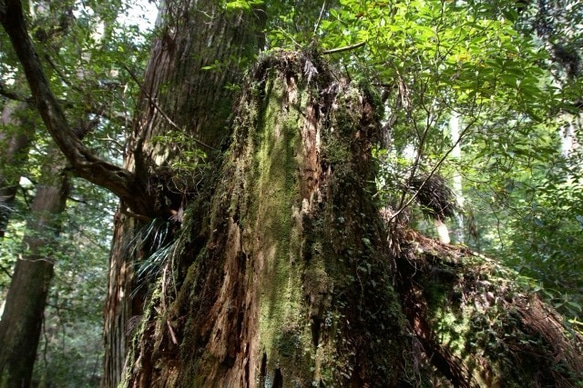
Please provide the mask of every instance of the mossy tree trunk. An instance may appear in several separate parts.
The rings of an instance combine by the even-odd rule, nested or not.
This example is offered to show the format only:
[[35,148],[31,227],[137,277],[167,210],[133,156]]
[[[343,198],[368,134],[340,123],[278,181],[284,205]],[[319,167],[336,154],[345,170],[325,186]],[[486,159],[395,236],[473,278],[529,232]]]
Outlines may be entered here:
[[403,225],[383,224],[374,197],[374,165],[370,151],[378,136],[380,114],[374,92],[364,85],[354,85],[326,68],[315,55],[283,52],[262,58],[251,73],[235,109],[230,146],[212,165],[210,178],[187,209],[174,238],[144,261],[156,264],[157,280],[149,286],[145,307],[133,336],[125,366],[124,386],[217,387],[230,386],[253,387],[324,386],[383,387],[422,386],[496,387],[549,386],[574,387],[582,378],[581,336],[564,328],[559,317],[526,289],[509,280],[512,273],[466,250],[443,245],[407,230]]
[[402,354],[409,353],[411,343],[406,334],[406,322],[393,287],[394,263],[388,249],[383,225],[372,197],[374,190],[374,167],[369,151],[379,132],[378,108],[370,96],[341,79],[337,79],[315,58],[288,52],[260,61],[237,107],[231,144],[216,172],[209,195],[187,212],[180,235],[163,263],[162,273],[136,337],[127,369],[128,386],[160,385],[175,386],[310,386],[313,382],[363,387],[380,381],[396,387],[404,381],[407,366]]

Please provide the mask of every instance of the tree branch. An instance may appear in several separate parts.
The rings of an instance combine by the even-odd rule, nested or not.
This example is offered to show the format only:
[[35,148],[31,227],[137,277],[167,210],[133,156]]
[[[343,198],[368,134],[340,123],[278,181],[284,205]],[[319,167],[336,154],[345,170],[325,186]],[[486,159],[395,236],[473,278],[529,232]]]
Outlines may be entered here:
[[365,41],[351,45],[322,51],[322,54],[331,54],[343,52],[348,51],[364,46],[366,43]]
[[15,92],[6,89],[6,87],[4,83],[0,82],[0,96],[4,97],[10,100],[18,101],[23,102],[32,103],[32,99],[30,97],[26,97],[22,96]]
[[0,265],[0,270],[6,274],[4,275],[6,275],[10,278],[12,278],[12,275],[9,270],[5,268],[6,267]]
[[20,0],[0,0],[0,22],[7,33],[23,68],[32,93],[34,102],[50,134],[71,165],[74,174],[109,190],[120,198],[135,212],[142,214],[150,214],[153,210],[145,190],[141,187],[134,174],[127,170],[111,164],[99,158],[83,145],[68,123],[62,108],[50,89],[48,81],[43,71],[40,60],[27,31]]
[[427,176],[424,180],[419,186],[416,191],[411,197],[405,204],[400,204],[398,209],[395,213],[390,216],[389,222],[391,222],[410,205],[417,197],[423,188],[440,167],[447,158],[455,148],[465,137],[470,128],[474,125],[478,118],[474,118],[466,126],[462,131],[457,139],[452,146],[447,151],[438,161],[433,167]]

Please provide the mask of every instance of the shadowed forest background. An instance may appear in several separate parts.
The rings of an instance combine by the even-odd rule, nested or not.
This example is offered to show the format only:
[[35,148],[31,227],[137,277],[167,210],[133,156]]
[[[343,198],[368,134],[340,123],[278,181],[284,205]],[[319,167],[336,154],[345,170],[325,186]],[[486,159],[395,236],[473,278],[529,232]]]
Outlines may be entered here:
[[0,386],[62,387],[127,386],[235,386],[244,381],[250,386],[330,386],[581,386],[583,382],[582,336],[583,332],[583,199],[581,130],[583,102],[583,5],[576,1],[253,1],[65,1],[61,2],[2,0],[0,4],[0,195]]

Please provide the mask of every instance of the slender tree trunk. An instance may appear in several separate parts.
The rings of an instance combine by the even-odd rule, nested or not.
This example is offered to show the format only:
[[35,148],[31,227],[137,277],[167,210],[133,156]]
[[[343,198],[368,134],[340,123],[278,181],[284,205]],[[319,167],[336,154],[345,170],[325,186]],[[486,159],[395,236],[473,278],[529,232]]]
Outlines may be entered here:
[[133,299],[132,292],[133,287],[134,263],[129,246],[132,241],[132,232],[136,222],[131,218],[127,218],[118,212],[115,219],[115,228],[113,238],[108,279],[108,291],[105,309],[104,342],[105,353],[104,358],[104,373],[101,383],[101,387],[117,387],[120,381],[125,364],[127,340],[141,317],[142,313],[142,304],[138,299],[136,304],[132,303]]
[[4,237],[12,212],[21,174],[21,170],[26,160],[33,136],[33,131],[30,124],[17,117],[19,111],[24,108],[26,104],[11,102],[7,102],[3,109],[0,124],[0,144],[4,152],[0,156],[0,238]]
[[47,168],[43,174],[43,181],[37,186],[25,237],[23,241],[23,252],[17,261],[6,300],[5,307],[0,324],[0,386],[17,388],[30,386],[34,363],[41,332],[43,317],[53,272],[55,248],[61,222],[60,217],[64,209],[69,187],[66,177],[54,168]]
[[[457,212],[455,216],[455,224],[454,233],[456,242],[461,243],[465,243],[464,222],[463,209],[464,205],[463,182],[461,172],[455,171],[453,178],[453,191],[455,195],[457,203],[461,211]],[[458,141],[461,131],[461,118],[457,112],[452,112],[449,125],[450,125],[451,138],[452,144],[455,144],[454,148],[450,156],[458,162],[461,161],[462,154],[461,145]]]

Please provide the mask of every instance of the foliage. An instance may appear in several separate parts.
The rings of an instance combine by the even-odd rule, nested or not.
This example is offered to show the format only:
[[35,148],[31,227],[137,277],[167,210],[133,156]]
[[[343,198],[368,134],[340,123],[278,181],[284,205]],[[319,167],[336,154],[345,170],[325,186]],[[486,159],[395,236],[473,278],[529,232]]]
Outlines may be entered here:
[[[464,178],[463,196],[471,246],[502,257],[505,262],[544,284],[546,294],[558,299],[556,306],[570,316],[580,315],[580,276],[583,263],[580,254],[578,233],[581,227],[579,152],[576,147],[567,160],[561,153],[562,132],[566,127],[562,111],[573,112],[572,102],[581,96],[581,81],[575,78],[557,84],[557,67],[565,69],[568,64],[557,63],[557,45],[573,46],[581,37],[569,26],[582,18],[578,4],[564,4],[568,17],[558,17],[560,5],[553,3],[554,12],[545,14],[545,9],[538,9],[539,20],[545,16],[554,29],[547,31],[547,38],[554,46],[549,50],[527,25],[534,12],[521,13],[514,3],[474,1],[462,4],[446,1],[366,2],[343,0],[338,8],[331,8],[322,20],[315,39],[324,52],[361,43],[366,45],[334,55],[351,77],[364,77],[383,91],[386,113],[386,150],[379,150],[381,199],[397,210],[410,203],[406,190],[420,175],[440,172],[448,178],[460,173]],[[458,139],[453,137],[448,121],[455,113],[462,121]],[[461,158],[452,158],[450,154],[458,143],[463,153]],[[560,31],[564,31],[569,40],[559,42]],[[395,188],[403,190],[402,195],[395,195]]]
[[[111,223],[113,213],[116,204],[113,195],[77,180],[76,189],[68,203],[62,231],[59,238],[58,248],[46,252],[46,256],[55,260],[55,276],[49,297],[35,372],[35,380],[61,387],[97,386],[101,372],[103,296],[106,292],[109,245],[112,229],[104,226]],[[19,255],[25,255],[21,243],[25,230],[26,219],[28,215],[24,199],[20,195],[17,207],[10,224],[10,229],[0,245],[0,262],[3,268],[10,269]],[[0,293],[4,296],[10,280],[6,272],[0,278]]]
[[77,182],[76,190],[73,194],[76,201],[68,203],[64,231],[60,237],[60,251],[53,254],[56,260],[55,276],[45,317],[43,333],[35,374],[37,380],[60,387],[81,387],[97,386],[101,375],[102,361],[102,333],[103,297],[106,293],[109,248],[111,237],[113,213],[116,205],[115,198],[104,190],[90,186],[85,182]]
[[[503,138],[507,128],[493,124],[513,119],[518,121],[515,128],[527,133],[534,123],[542,121],[542,116],[556,100],[555,91],[545,80],[544,70],[535,64],[547,57],[545,52],[535,47],[531,38],[519,35],[509,20],[495,17],[491,7],[483,4],[474,4],[470,7],[442,1],[415,1],[392,4],[384,2],[359,2],[343,1],[343,8],[331,10],[327,19],[322,21],[321,44],[325,50],[366,41],[364,48],[340,55],[348,71],[360,73],[359,77],[368,77],[373,84],[383,89],[386,103],[387,159],[393,160],[408,154],[410,180],[418,170],[436,171],[445,160],[454,146],[482,139]],[[447,123],[453,113],[463,117],[464,124],[459,138],[452,139]]]
[[[491,217],[481,219],[479,223],[484,224],[478,241],[474,241],[473,245],[491,253],[497,252],[505,261],[525,275],[537,280],[545,288],[545,292],[562,312],[572,317],[581,315],[581,273],[583,265],[580,254],[582,248],[580,235],[582,226],[580,221],[583,213],[581,206],[581,181],[570,173],[577,169],[569,168],[562,157],[555,152],[555,163],[551,165],[532,160],[529,167],[524,160],[522,164],[514,162],[512,167],[514,171],[502,175],[498,170],[498,178],[489,182],[489,191],[482,189],[480,194],[474,186],[470,189],[474,198],[474,204],[478,213],[482,213],[486,208],[490,210]],[[550,155],[542,153],[541,157],[550,159]],[[487,167],[482,172],[486,171],[496,177]],[[503,162],[496,168],[505,168]],[[497,226],[486,228],[488,224]]]

